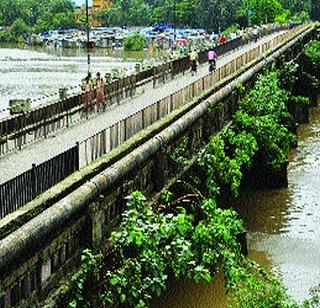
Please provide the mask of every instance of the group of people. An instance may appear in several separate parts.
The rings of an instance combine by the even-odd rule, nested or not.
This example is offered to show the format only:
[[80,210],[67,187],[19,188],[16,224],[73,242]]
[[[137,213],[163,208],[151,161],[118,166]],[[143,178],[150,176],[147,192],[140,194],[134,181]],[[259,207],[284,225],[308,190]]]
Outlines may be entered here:
[[94,91],[92,90],[96,90],[96,100],[97,110],[98,112],[105,108],[105,86],[103,78],[101,78],[100,72],[97,72],[96,76],[97,77],[93,79],[90,72],[88,74],[83,81],[82,85],[82,89],[84,92],[84,109],[85,111],[89,111],[93,109],[94,108],[93,101],[93,95]]
[[[105,107],[105,84],[103,78],[101,78],[100,72],[96,72],[96,78],[92,78],[90,73],[84,78],[82,85],[82,89],[84,92],[84,109],[86,112],[94,109],[94,105],[93,94],[95,89],[96,94],[96,98],[95,102],[97,107],[97,112],[102,111]],[[213,72],[216,67],[217,54],[215,52],[213,48],[210,48],[208,55],[209,68],[209,72]],[[192,77],[197,71],[198,59],[198,53],[194,50],[190,53],[191,69],[191,73]]]
[[[210,48],[208,53],[209,71],[210,73],[214,71],[216,68],[217,55],[213,48]],[[190,53],[191,69],[191,73],[192,77],[197,71],[198,61],[198,55],[196,51],[195,50]]]

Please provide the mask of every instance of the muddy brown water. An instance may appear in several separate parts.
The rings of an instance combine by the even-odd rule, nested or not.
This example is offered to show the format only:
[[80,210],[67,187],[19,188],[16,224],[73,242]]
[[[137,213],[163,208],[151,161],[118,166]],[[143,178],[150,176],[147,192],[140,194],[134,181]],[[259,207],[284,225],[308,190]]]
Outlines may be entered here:
[[[9,114],[8,105],[10,99],[31,99],[33,107],[52,101],[59,99],[59,88],[69,88],[68,94],[79,93],[81,80],[86,76],[88,70],[87,61],[87,54],[85,50],[81,49],[67,49],[48,47],[25,47],[10,45],[0,44],[0,118],[7,116]],[[125,52],[122,50],[94,49],[90,54],[91,58],[90,70],[94,76],[99,71],[103,76],[115,68],[120,68],[125,69],[128,73],[133,72],[137,62],[151,57],[148,51],[138,52]],[[161,54],[155,53],[153,55],[155,58]]]
[[[298,133],[299,147],[289,152],[288,180],[289,184],[287,189],[251,191],[243,192],[242,196],[234,204],[241,216],[245,220],[248,233],[249,258],[258,262],[281,279],[290,292],[298,301],[302,301],[308,297],[310,288],[316,286],[320,283],[320,148],[320,107],[310,109],[310,123],[299,126]],[[175,281],[170,283],[167,290],[160,298],[155,300],[153,307],[195,307],[203,308],[227,306],[227,300],[223,286],[223,279],[218,276],[208,285],[203,283],[199,284],[186,280]]]

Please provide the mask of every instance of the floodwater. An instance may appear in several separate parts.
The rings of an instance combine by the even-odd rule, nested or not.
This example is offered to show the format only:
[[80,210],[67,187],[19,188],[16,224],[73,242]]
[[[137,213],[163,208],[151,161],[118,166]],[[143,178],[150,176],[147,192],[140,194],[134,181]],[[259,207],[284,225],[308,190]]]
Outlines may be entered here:
[[[300,125],[298,131],[299,147],[291,151],[289,155],[288,177],[289,185],[286,189],[251,191],[244,192],[235,205],[241,216],[245,220],[248,233],[248,239],[249,257],[264,266],[265,269],[275,274],[283,281],[289,292],[300,302],[309,297],[309,289],[316,286],[320,283],[320,154],[320,107],[311,109],[310,124]],[[170,308],[191,307],[198,308],[227,307],[227,301],[223,286],[223,279],[218,277],[209,285],[195,283],[187,280],[175,281],[171,283],[167,291],[160,298],[155,301],[154,307],[166,307]]]
[[[86,51],[82,49],[40,48],[35,48],[27,47],[23,48],[5,45],[0,45],[0,118],[8,114],[8,104],[9,100],[14,98],[22,99],[31,98],[33,107],[49,101],[57,100],[59,88],[69,88],[68,94],[80,92],[80,81],[86,76],[88,69]],[[90,70],[94,76],[97,71],[103,76],[112,69],[121,67],[130,72],[134,70],[135,64],[138,60],[150,57],[148,52],[132,53],[117,50],[97,49],[90,52]]]

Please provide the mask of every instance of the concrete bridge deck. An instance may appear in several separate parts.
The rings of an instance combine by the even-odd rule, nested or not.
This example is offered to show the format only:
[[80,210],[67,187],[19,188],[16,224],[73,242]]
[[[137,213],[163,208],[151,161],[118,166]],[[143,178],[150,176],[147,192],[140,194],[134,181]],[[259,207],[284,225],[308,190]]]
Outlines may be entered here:
[[[9,153],[0,158],[0,184],[5,182],[30,169],[33,163],[39,164],[49,159],[74,146],[76,142],[80,142],[107,127],[125,118],[184,87],[190,84],[208,74],[208,64],[200,66],[196,75],[192,76],[189,71],[164,84],[155,88],[152,87],[152,81],[143,87],[141,93],[132,99],[128,99],[120,104],[112,107],[103,112],[92,115],[85,121],[81,121],[72,126],[67,129],[58,130],[47,139],[43,139],[25,146],[22,150]],[[238,49],[233,52],[220,57],[217,62],[217,68],[258,45],[270,40],[284,31],[265,36],[257,42],[250,43]]]

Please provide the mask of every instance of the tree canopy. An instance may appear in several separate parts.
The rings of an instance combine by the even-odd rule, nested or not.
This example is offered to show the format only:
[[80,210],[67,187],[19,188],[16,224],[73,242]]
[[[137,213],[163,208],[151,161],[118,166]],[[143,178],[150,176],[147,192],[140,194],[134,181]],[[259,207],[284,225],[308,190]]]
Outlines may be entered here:
[[22,21],[29,27],[35,27],[36,32],[53,29],[75,27],[74,3],[70,0],[22,0],[18,1],[14,0],[2,0],[0,3],[0,24],[6,26],[10,26],[18,20]]
[[[278,22],[305,21],[310,17],[315,20],[320,18],[320,2],[316,0],[160,0],[113,0],[112,2],[105,0],[108,5],[99,12],[93,12],[93,18],[100,22],[102,26],[121,26],[125,25],[144,26],[158,23],[175,24],[179,27],[203,28],[217,32],[222,31],[228,27],[237,24],[243,27],[250,25]],[[18,40],[32,31],[37,33],[48,30],[72,28],[77,27],[73,0],[1,0],[0,5],[0,25],[11,28],[11,35],[5,36]],[[14,36],[14,29],[18,29],[18,33]]]

